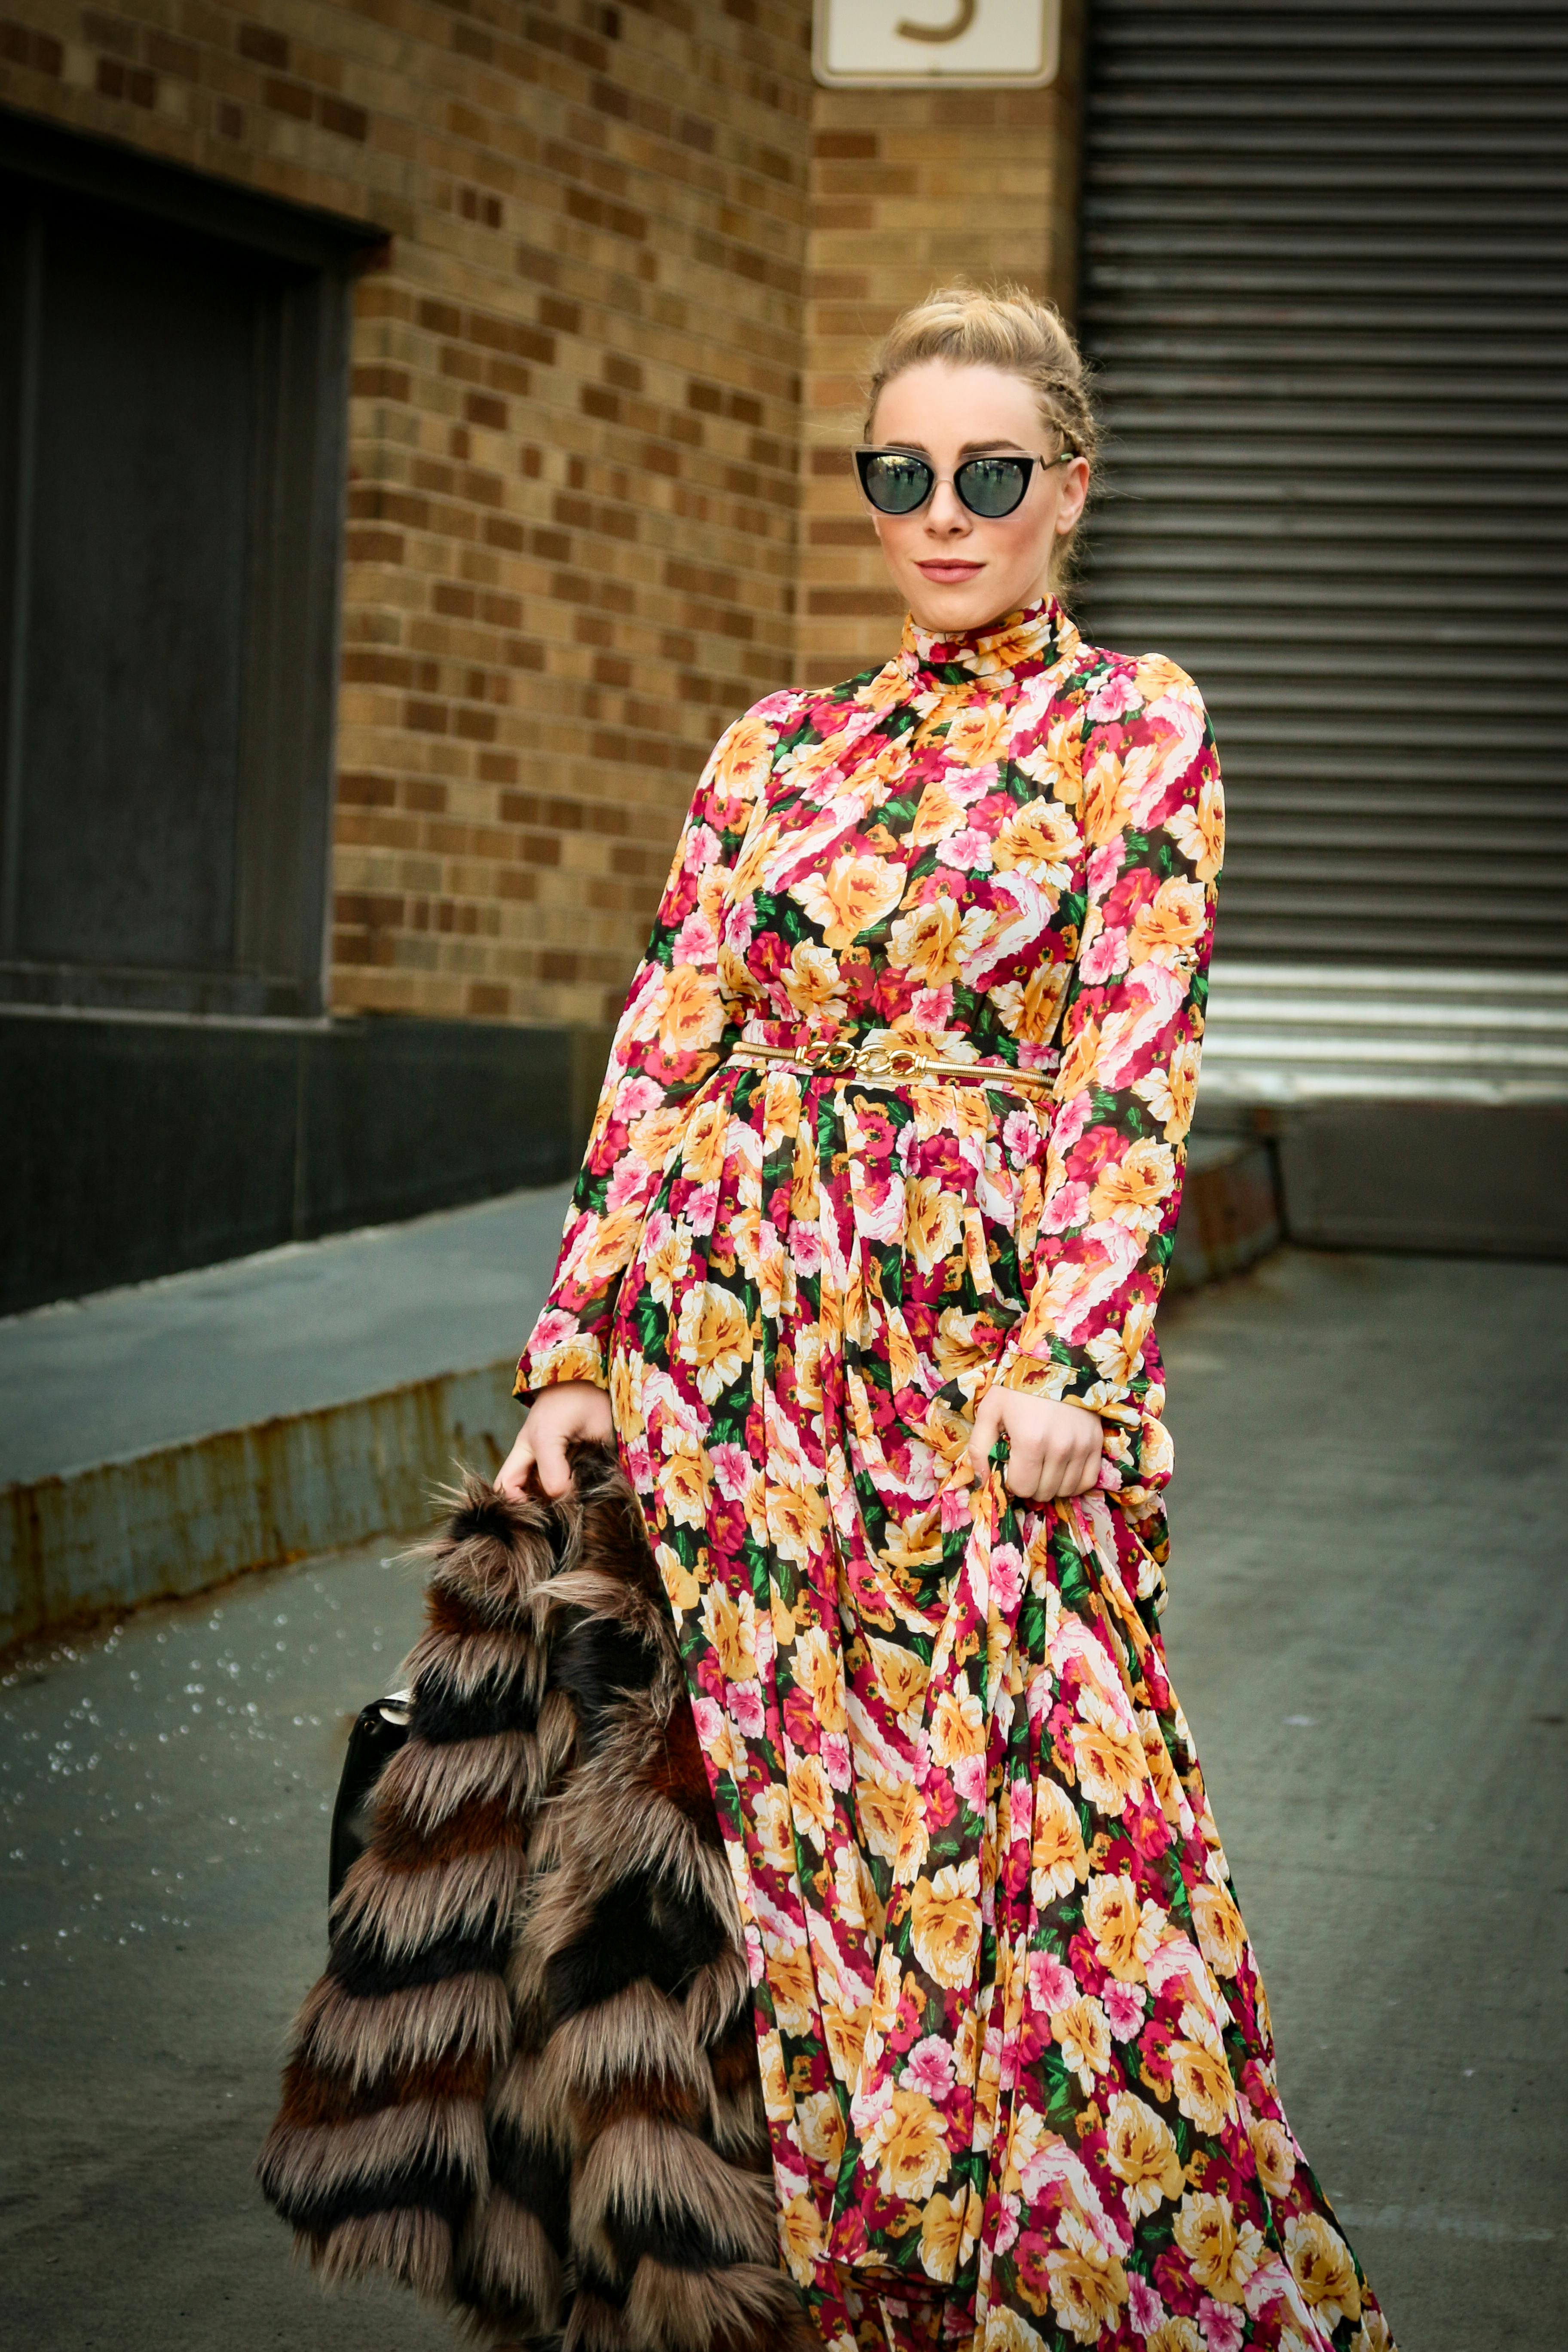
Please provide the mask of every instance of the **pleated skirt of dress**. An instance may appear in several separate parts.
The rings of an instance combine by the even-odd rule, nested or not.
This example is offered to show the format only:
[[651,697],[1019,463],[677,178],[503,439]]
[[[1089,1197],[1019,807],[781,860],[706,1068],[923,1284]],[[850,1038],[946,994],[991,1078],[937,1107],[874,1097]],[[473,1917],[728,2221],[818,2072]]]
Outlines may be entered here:
[[647,1222],[616,1310],[610,1387],[624,1461],[639,1491],[673,1610],[747,1939],[784,2253],[831,2352],[1091,2346],[1155,2352],[1392,2352],[1386,2322],[1281,2109],[1264,1991],[1161,1641],[1163,1433],[1151,1422],[1117,1488],[1037,1509],[1010,1496],[1000,1455],[977,1486],[965,1465],[969,1404],[1016,1325],[1036,1273],[1022,1204],[1041,1146],[1033,1114],[973,1088],[880,1097],[735,1072],[697,1113]]

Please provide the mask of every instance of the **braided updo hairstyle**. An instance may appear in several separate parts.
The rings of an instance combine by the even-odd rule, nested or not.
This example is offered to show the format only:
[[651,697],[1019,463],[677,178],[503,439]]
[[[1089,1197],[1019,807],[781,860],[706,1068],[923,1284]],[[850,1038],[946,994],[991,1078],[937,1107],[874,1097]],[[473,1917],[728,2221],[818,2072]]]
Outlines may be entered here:
[[[863,436],[872,438],[877,404],[884,388],[898,376],[928,362],[987,366],[1021,377],[1033,390],[1044,422],[1058,430],[1065,444],[1093,464],[1099,443],[1085,362],[1055,306],[1013,282],[982,289],[957,283],[942,287],[900,316],[879,349],[868,385]],[[1079,526],[1058,542],[1055,569],[1060,574],[1068,571]]]

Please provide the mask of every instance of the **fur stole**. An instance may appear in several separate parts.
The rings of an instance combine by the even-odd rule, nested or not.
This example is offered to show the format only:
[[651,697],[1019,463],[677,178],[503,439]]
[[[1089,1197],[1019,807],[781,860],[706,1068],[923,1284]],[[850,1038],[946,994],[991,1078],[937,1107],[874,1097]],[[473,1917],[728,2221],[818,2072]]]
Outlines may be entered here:
[[296,2019],[281,2109],[259,2158],[261,2186],[325,2281],[387,2273],[457,2310],[491,2345],[558,2340],[565,2352],[806,2352],[818,2339],[780,2264],[772,2171],[741,1929],[668,1611],[633,1492],[608,1447],[582,1445],[567,1497],[515,1506],[471,1477],[431,1557],[426,1628],[410,1660],[411,1733],[376,1782],[373,1839],[348,1874],[331,1916],[331,1961]]

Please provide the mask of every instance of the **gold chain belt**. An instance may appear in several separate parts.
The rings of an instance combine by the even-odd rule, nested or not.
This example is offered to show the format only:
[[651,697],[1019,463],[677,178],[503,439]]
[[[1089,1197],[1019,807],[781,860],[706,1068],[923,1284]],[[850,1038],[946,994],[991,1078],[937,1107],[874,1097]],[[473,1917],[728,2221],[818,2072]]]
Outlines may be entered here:
[[731,1058],[792,1064],[816,1073],[855,1077],[874,1086],[958,1081],[1029,1092],[1051,1087],[1055,1073],[1016,1068],[1009,1065],[949,1059],[890,1040],[858,1044],[850,1040],[813,1040],[801,1046],[787,1046],[742,1040],[732,1050]]

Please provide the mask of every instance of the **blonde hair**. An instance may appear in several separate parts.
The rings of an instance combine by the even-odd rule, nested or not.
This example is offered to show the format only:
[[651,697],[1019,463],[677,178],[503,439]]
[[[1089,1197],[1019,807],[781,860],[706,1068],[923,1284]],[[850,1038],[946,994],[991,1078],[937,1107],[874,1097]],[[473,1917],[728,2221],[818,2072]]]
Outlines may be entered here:
[[[869,439],[879,396],[889,383],[910,369],[935,360],[956,365],[989,366],[1019,377],[1032,388],[1043,419],[1060,432],[1066,445],[1093,464],[1099,442],[1084,360],[1056,307],[1018,284],[1007,283],[984,289],[955,283],[939,288],[898,318],[877,353],[868,390],[864,436]],[[1055,571],[1066,571],[1077,535],[1077,527],[1058,542]]]

